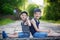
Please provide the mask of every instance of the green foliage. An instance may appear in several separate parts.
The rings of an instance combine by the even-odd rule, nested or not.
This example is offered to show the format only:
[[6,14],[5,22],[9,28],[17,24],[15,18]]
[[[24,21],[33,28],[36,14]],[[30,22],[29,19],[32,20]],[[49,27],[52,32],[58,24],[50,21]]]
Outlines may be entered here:
[[[20,6],[21,8],[23,6],[26,1],[27,3],[27,0],[0,0],[0,15],[2,15],[13,14],[13,12],[14,8],[18,8],[18,10]],[[20,10],[21,10],[22,9],[20,9]]]
[[44,18],[48,20],[59,20],[60,18],[60,3],[58,1],[54,1],[50,0],[52,1],[47,2],[51,5],[47,5],[44,9]]
[[39,8],[39,6],[35,4],[29,4],[27,8],[28,13],[29,11],[29,16],[33,17],[33,11],[35,8]]
[[27,0],[18,0],[17,3],[18,8],[19,7],[23,7],[25,4],[26,2],[27,4]]
[[6,4],[2,5],[2,7],[3,13],[2,11],[3,15],[13,14],[13,7],[9,4]]

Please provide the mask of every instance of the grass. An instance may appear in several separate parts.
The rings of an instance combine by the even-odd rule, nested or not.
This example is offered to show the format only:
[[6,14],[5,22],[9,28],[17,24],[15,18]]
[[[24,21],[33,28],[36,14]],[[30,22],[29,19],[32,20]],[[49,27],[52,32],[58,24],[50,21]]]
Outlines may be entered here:
[[5,19],[0,19],[0,25],[3,25],[14,22],[15,21],[7,18]]

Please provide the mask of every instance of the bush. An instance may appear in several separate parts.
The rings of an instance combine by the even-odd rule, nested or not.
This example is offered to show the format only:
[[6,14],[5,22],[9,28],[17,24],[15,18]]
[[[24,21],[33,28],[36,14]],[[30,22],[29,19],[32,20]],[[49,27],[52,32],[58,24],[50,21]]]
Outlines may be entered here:
[[9,4],[3,4],[5,5],[1,5],[3,6],[2,9],[3,13],[2,11],[3,15],[13,14],[13,7]]
[[51,5],[47,5],[44,9],[44,19],[51,20],[56,20],[54,21],[59,20],[60,20],[60,8],[59,3],[60,5],[59,1],[58,3],[56,2],[47,2]]
[[3,15],[13,14],[13,11],[15,7],[19,9],[21,8],[22,10],[21,6],[22,8],[25,2],[26,4],[27,0],[0,0],[0,15],[5,16]]

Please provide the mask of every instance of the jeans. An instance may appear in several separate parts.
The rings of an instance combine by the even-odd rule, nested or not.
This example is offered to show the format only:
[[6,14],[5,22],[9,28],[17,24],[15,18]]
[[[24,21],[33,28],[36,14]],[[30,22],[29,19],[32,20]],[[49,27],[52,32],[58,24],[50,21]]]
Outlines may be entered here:
[[29,38],[30,34],[31,33],[25,32],[19,32],[18,35],[19,38]]
[[47,37],[47,33],[45,32],[36,32],[33,36],[33,37],[38,38],[43,38]]

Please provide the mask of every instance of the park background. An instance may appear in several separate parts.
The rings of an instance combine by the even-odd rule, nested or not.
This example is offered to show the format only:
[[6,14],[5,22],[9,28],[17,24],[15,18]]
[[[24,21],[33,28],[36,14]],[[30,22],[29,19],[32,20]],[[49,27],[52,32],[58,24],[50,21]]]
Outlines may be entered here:
[[[20,31],[21,30],[20,19],[19,15],[21,11],[27,11],[28,12],[28,14],[30,17],[33,17],[33,11],[35,8],[38,8],[41,9],[42,13],[41,13],[41,18],[40,18],[40,26],[43,27],[43,29],[45,28],[45,29],[49,29],[50,28],[53,29],[55,32],[60,33],[60,0],[0,0],[0,34],[3,30],[6,30],[7,31],[7,33],[12,33],[13,31],[12,30],[14,30],[14,33],[15,31]],[[13,29],[11,30],[11,29]],[[19,29],[17,30],[17,29]]]
[[21,11],[27,11],[28,12],[30,17],[33,17],[33,12],[34,8],[40,8],[42,12],[41,20],[42,20],[55,23],[60,23],[60,0],[0,0],[0,25],[4,25],[14,21],[17,20],[19,20],[19,15]]

